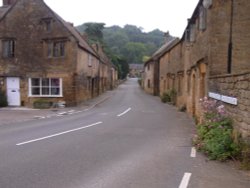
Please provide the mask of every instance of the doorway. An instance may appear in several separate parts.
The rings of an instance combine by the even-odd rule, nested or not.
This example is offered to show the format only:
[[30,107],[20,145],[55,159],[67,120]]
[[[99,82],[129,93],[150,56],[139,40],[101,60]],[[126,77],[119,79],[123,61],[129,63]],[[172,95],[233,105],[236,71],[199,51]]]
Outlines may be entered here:
[[8,105],[11,106],[20,106],[21,102],[20,101],[20,78],[16,77],[8,77],[7,80],[7,95]]

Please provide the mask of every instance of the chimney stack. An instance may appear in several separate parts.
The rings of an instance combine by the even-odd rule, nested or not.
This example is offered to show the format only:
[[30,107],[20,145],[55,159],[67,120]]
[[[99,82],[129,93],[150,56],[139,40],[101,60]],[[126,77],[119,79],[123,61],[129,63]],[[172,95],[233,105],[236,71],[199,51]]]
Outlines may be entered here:
[[7,6],[12,5],[18,0],[3,0],[3,6]]
[[168,31],[164,33],[164,42],[167,43],[172,39],[171,35],[170,35],[169,31]]

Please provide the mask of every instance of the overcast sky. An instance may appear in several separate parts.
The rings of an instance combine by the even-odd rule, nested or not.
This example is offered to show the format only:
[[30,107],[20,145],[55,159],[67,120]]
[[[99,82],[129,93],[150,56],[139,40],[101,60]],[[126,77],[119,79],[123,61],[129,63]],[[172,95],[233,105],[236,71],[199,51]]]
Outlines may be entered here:
[[74,25],[79,25],[83,23],[90,22],[101,22],[106,23],[106,26],[110,26],[115,25],[124,26],[125,24],[129,24],[144,28],[145,32],[151,31],[157,28],[165,32],[169,30],[171,35],[181,37],[187,24],[187,19],[190,18],[199,0],[44,0],[49,6],[65,20],[74,23]]
[[49,7],[50,7],[66,21],[74,23],[75,26],[88,22],[101,22],[106,24],[106,26],[118,25],[122,27],[127,24],[135,25],[143,28],[145,32],[151,31],[157,28],[165,32],[169,31],[171,35],[181,37],[187,24],[187,19],[190,18],[199,0],[44,0]]

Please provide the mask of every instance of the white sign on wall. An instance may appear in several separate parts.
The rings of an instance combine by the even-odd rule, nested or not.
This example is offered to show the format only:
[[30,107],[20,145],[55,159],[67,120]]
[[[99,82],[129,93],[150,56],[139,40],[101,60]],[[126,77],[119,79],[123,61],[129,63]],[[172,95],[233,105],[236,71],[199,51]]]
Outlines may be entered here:
[[210,92],[209,93],[209,97],[217,100],[221,100],[221,95],[219,94],[214,93]]
[[223,94],[221,100],[224,102],[235,105],[237,105],[237,98],[227,96],[223,96]]
[[211,92],[209,92],[209,97],[217,100],[222,101],[226,103],[232,104],[233,105],[237,105],[238,103],[238,102],[237,98],[227,96]]

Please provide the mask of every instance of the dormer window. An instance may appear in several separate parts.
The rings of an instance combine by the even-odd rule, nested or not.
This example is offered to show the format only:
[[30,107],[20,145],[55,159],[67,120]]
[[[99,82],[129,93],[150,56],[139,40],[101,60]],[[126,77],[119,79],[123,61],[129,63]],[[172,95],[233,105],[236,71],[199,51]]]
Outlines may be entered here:
[[196,29],[195,24],[190,24],[186,30],[185,33],[185,38],[187,42],[192,42],[190,43],[195,42],[195,27]]
[[206,9],[202,6],[200,6],[199,11],[199,29],[200,31],[204,31],[206,28],[206,22],[207,20],[206,19],[207,15],[206,17],[207,12],[206,14]]

